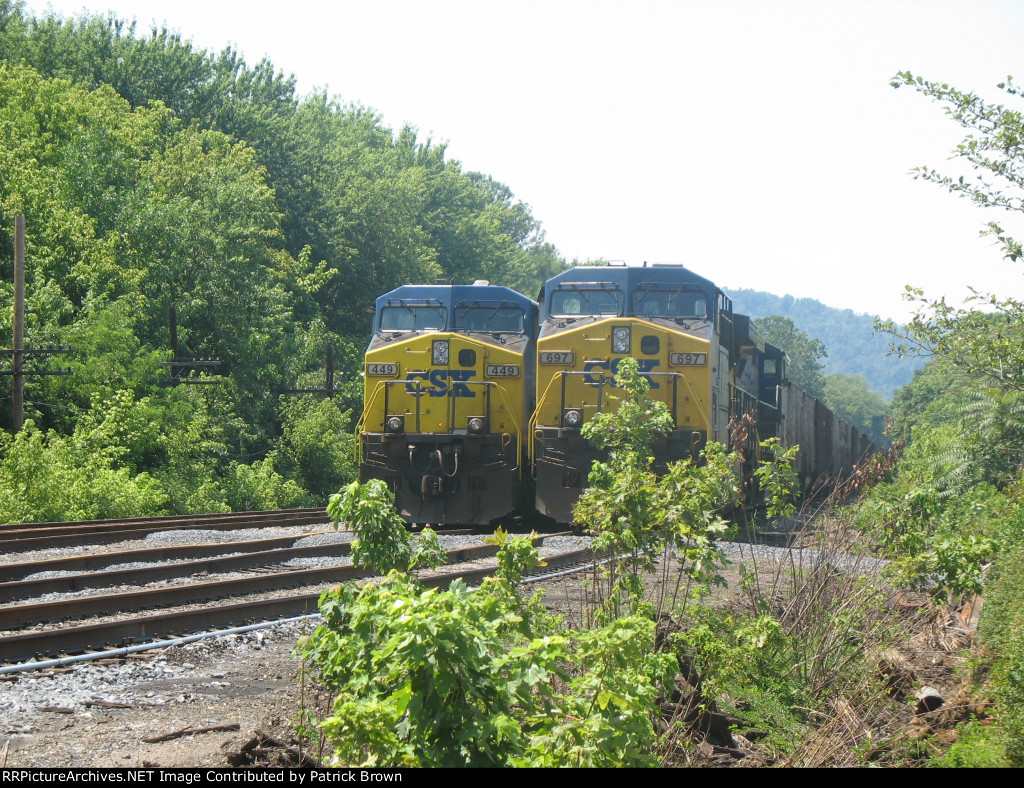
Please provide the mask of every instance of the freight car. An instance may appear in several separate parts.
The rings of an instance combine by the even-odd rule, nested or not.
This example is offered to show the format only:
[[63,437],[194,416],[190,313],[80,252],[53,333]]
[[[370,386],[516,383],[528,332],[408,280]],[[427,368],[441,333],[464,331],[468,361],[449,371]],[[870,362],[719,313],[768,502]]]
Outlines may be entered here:
[[382,478],[394,493],[400,514],[410,523],[487,524],[532,501],[532,474],[524,471],[524,436],[534,399],[535,349],[539,304],[509,289],[480,281],[464,286],[442,284],[400,287],[376,299],[373,335],[365,357],[364,411],[360,423],[360,479]]
[[650,384],[649,396],[666,403],[674,428],[654,445],[656,470],[670,462],[695,457],[710,439],[741,450],[752,463],[760,440],[777,435],[785,445],[801,445],[796,467],[807,491],[825,476],[844,478],[871,447],[865,438],[786,378],[786,354],[762,340],[748,316],[733,313],[731,299],[713,283],[680,265],[575,267],[545,282],[539,304],[509,289],[478,282],[471,286],[404,286],[378,298],[372,338],[366,355],[364,413],[360,423],[361,479],[382,478],[394,492],[401,515],[412,523],[491,524],[515,511],[535,513],[567,524],[599,451],[583,438],[579,428],[596,413],[616,406],[614,376],[621,359],[633,357]]

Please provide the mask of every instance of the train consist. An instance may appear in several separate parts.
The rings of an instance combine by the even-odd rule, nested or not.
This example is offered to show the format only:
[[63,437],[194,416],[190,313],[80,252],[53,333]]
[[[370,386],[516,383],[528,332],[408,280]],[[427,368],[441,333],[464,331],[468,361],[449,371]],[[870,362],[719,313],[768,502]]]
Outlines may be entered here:
[[731,300],[710,281],[679,265],[574,267],[545,282],[539,304],[511,290],[479,281],[471,286],[438,285],[401,287],[377,298],[373,336],[366,354],[364,412],[360,425],[361,479],[383,478],[395,494],[400,513],[410,523],[489,524],[515,512],[537,512],[560,523],[568,523],[598,451],[581,436],[580,427],[596,413],[616,406],[614,375],[622,358],[635,358],[650,387],[649,397],[666,403],[674,428],[654,446],[656,468],[682,458],[695,458],[709,439],[728,445],[743,433],[748,457],[754,456],[757,440],[777,435],[785,445],[801,445],[796,464],[806,489],[823,477],[845,477],[871,448],[867,439],[786,378],[786,354],[761,339],[748,317],[733,313]]

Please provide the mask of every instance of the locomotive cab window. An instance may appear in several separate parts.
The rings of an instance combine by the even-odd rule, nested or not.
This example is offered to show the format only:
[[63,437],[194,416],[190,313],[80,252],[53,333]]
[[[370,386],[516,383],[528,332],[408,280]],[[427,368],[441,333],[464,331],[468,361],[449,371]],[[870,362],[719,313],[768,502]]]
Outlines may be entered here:
[[696,318],[703,319],[707,317],[707,299],[704,291],[681,288],[644,287],[636,290],[632,293],[631,306],[632,314],[642,316],[681,318]]
[[551,294],[549,311],[551,315],[566,317],[602,315],[621,315],[624,300],[622,291],[616,288],[579,288],[558,289]]
[[379,331],[404,331],[442,329],[446,326],[447,311],[444,307],[432,305],[403,305],[385,307],[381,310]]
[[482,331],[494,333],[524,333],[526,328],[526,315],[524,310],[518,307],[500,304],[475,304],[468,306],[459,306],[454,309],[454,328],[469,331]]
[[766,358],[763,363],[763,373],[766,375],[776,375],[776,363],[775,359],[771,358]]

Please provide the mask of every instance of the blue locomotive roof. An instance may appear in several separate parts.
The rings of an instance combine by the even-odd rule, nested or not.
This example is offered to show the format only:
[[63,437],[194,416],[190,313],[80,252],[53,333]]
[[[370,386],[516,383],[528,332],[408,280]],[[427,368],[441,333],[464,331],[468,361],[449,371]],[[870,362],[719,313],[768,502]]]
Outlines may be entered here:
[[376,298],[377,309],[391,301],[396,303],[401,300],[421,303],[431,300],[450,306],[466,301],[485,301],[493,303],[507,301],[516,303],[524,308],[538,305],[535,301],[509,288],[501,286],[476,284],[472,285],[404,285]]
[[713,282],[680,265],[632,266],[619,266],[581,266],[570,269],[549,279],[545,284],[545,292],[564,284],[595,283],[608,283],[613,284],[628,292],[640,285],[654,283],[662,283],[679,285],[691,284],[711,294],[717,288]]
[[[498,329],[531,334],[535,333],[539,305],[531,299],[507,287],[479,283],[471,285],[404,285],[378,297],[375,306],[375,330],[380,330],[388,310],[420,306],[436,308],[436,316],[428,316],[428,323],[423,323],[418,317],[416,324],[409,327],[416,330],[431,328],[438,330],[448,330],[458,327],[476,330],[491,330],[486,318],[494,320]],[[486,321],[480,325],[460,325],[460,315],[468,318],[467,311],[475,307],[486,307],[487,311],[476,310],[479,314],[472,319]],[[526,318],[522,321],[509,320],[508,310],[519,311]]]
[[[542,291],[542,312],[546,315],[551,310],[552,294],[560,289],[582,287],[618,289],[627,296],[646,289],[659,287],[680,288],[705,293],[707,305],[714,306],[717,288],[713,282],[680,265],[631,266],[613,265],[609,266],[581,266],[570,269],[547,280]],[[631,309],[628,301],[620,299],[620,304],[627,312]]]

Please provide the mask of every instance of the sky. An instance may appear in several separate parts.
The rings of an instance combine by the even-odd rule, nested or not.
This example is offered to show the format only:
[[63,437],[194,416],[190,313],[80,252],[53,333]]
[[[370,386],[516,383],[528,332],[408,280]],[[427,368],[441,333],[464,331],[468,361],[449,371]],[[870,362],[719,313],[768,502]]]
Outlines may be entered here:
[[448,156],[507,185],[542,224],[548,241],[566,258],[680,263],[723,286],[815,298],[831,306],[904,320],[910,308],[901,296],[907,284],[957,302],[969,288],[1024,299],[1024,271],[979,232],[993,219],[1024,238],[1024,223],[1012,215],[983,210],[909,174],[923,164],[958,176],[970,170],[948,156],[965,132],[944,116],[943,107],[909,88],[893,89],[889,80],[902,69],[1011,105],[1016,99],[994,88],[1010,74],[1023,79],[1024,1],[1012,0],[526,0],[502,3],[485,0],[292,0],[286,3],[255,0],[27,0],[27,8],[73,17],[84,10],[137,20],[141,29],[164,24],[204,50],[235,46],[251,66],[266,56],[279,70],[296,76],[300,96],[317,91],[376,110],[389,127],[416,126],[422,138],[448,142]]

